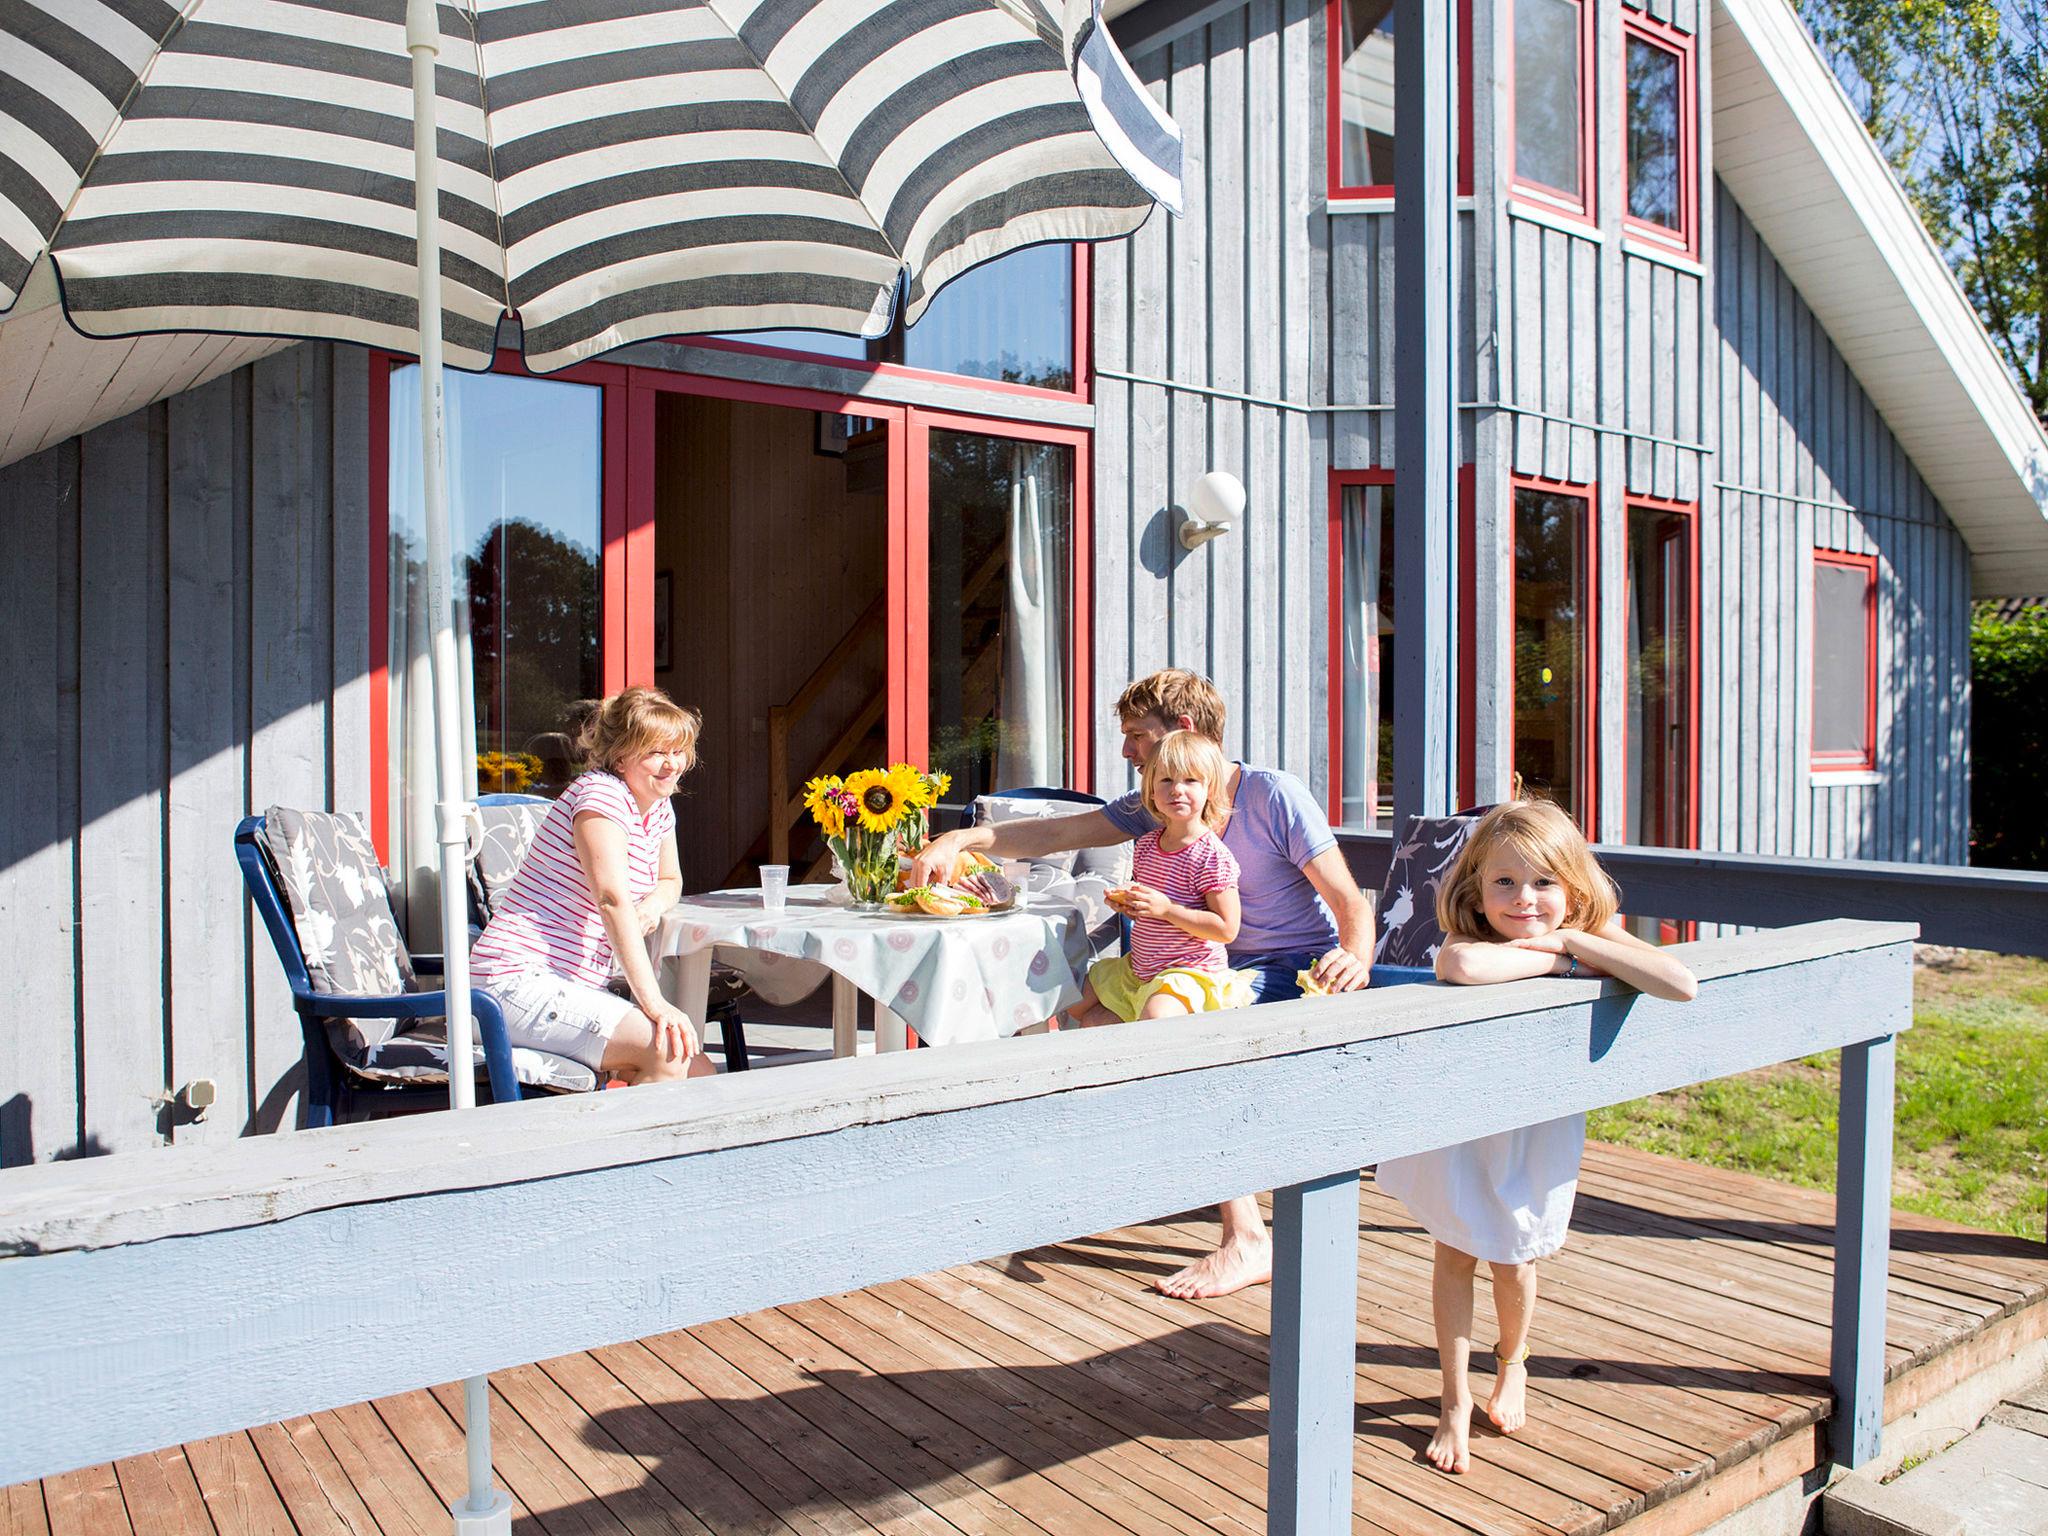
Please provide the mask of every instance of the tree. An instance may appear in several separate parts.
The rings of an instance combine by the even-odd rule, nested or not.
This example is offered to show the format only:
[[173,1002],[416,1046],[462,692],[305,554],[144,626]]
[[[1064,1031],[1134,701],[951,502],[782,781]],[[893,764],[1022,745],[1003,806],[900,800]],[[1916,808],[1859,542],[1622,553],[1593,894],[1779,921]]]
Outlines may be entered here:
[[2042,698],[2048,691],[2048,607],[2033,607],[2003,618],[1994,604],[1979,604],[1973,616],[1971,726],[1972,796],[1971,863],[2005,868],[2048,869],[2048,802],[2042,797],[2040,765],[2048,754],[2048,729],[2044,729]]
[[2048,177],[2048,0],[1800,0],[1801,13],[1953,269],[1995,344],[2040,417],[2048,421]]

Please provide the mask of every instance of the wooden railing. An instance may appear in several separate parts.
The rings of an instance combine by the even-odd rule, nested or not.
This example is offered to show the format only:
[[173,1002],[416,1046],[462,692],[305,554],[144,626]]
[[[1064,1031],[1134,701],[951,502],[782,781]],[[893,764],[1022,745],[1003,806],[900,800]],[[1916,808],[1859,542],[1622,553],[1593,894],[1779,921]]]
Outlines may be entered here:
[[[768,797],[768,839],[771,862],[787,865],[790,860],[790,833],[803,811],[802,797],[792,786],[789,749],[792,733],[855,656],[868,636],[882,627],[886,612],[886,597],[877,597],[790,699],[768,711],[769,792]],[[878,688],[827,748],[804,779],[836,773],[879,722],[886,706],[886,688]]]
[[1834,1456],[1846,1462],[1874,1451],[1882,1400],[1891,1038],[1911,1024],[1911,927],[1842,920],[1689,945],[1681,951],[1702,982],[1694,1004],[1667,1004],[1606,981],[1550,979],[1483,988],[1409,987],[1019,1042],[1004,1041],[354,1126],[0,1172],[0,1486],[223,1432],[1098,1232],[1267,1187],[1276,1190],[1269,1500],[1274,1532],[1348,1530],[1351,1489],[1359,1167],[1384,1159],[1844,1046],[1836,1273]]

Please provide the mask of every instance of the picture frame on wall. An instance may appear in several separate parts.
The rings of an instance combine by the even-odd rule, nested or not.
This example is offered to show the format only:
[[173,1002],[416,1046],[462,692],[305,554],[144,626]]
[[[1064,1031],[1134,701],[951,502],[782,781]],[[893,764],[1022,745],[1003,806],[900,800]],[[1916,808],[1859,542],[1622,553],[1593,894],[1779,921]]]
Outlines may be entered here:
[[653,610],[654,628],[653,647],[654,669],[658,672],[669,671],[672,665],[672,571],[664,570],[655,573]]

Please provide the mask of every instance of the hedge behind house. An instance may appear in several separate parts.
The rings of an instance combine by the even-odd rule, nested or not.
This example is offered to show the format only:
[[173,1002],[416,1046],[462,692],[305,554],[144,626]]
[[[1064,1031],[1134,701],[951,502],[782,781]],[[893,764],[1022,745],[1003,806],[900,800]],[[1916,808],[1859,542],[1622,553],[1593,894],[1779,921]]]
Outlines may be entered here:
[[2048,605],[2013,610],[2012,605],[1981,604],[1974,611],[1972,627],[1972,839],[1971,862],[1982,866],[2048,870]]

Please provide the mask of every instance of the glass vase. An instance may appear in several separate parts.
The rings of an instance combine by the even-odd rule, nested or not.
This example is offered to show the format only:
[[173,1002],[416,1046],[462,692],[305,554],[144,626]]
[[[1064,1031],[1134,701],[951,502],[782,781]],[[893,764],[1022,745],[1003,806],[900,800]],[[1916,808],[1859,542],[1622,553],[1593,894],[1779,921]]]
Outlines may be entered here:
[[896,887],[899,866],[894,834],[872,832],[853,824],[835,848],[843,868],[850,898],[856,908],[868,910],[879,909]]

